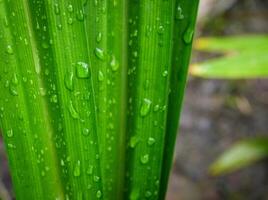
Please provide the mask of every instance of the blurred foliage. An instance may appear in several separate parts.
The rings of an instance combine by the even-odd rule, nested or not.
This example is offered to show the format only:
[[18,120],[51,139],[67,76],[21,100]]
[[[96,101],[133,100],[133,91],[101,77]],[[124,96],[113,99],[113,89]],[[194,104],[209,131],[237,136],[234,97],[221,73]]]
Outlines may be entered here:
[[190,73],[195,76],[206,78],[234,79],[264,78],[268,77],[268,58],[267,54],[268,50],[268,35],[247,35],[243,36],[224,37],[218,38],[199,38],[195,44],[195,50],[205,51],[213,53],[217,52],[222,54],[222,56],[208,60],[198,63],[192,65],[190,69]]
[[[221,56],[192,65],[190,69],[191,76],[192,75],[205,78],[222,79],[240,79],[263,78],[268,78],[268,58],[267,54],[268,50],[268,35],[246,35],[242,36],[225,37],[215,38],[199,38],[194,45],[196,50],[204,51],[214,53],[220,53]],[[209,171],[211,175],[223,175],[237,170],[257,162],[268,156],[268,138],[251,138],[239,142],[225,152],[210,166]]]
[[236,144],[231,148],[221,155],[211,166],[209,170],[209,172],[213,175],[221,175],[232,172],[254,163],[268,156],[268,138],[255,138],[253,139],[249,139],[241,141]]

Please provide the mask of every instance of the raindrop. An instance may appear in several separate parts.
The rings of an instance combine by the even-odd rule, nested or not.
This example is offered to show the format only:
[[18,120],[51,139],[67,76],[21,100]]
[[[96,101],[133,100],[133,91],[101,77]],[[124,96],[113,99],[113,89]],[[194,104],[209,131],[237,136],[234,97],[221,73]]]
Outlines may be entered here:
[[154,144],[155,144],[155,139],[153,137],[149,137],[147,143],[150,147],[151,146]]
[[146,191],[145,193],[145,197],[148,198],[152,196],[152,193],[150,191]]
[[100,178],[99,176],[94,176],[93,178],[94,182],[99,182]]
[[89,165],[86,172],[88,175],[92,175],[93,173],[93,166],[91,165]]
[[73,103],[74,102],[70,101],[69,106],[69,111],[73,119],[78,119],[79,117],[79,115],[73,105]]
[[102,72],[103,71],[99,71],[98,75],[98,79],[99,81],[103,81],[104,80],[104,76]]
[[84,14],[83,10],[80,10],[78,11],[76,16],[78,21],[83,21],[84,19]]
[[96,196],[99,200],[102,196],[102,193],[99,189],[96,194]]
[[165,30],[163,26],[161,24],[158,28],[158,34],[162,35],[163,34]]
[[116,56],[112,56],[112,58],[110,64],[112,71],[117,71],[119,67],[119,64],[115,57]]
[[167,77],[168,73],[168,71],[166,69],[162,74],[163,77]]
[[143,155],[140,157],[140,162],[143,164],[147,164],[149,161],[149,155],[147,154]]
[[6,51],[8,54],[13,55],[14,53],[13,49],[11,45],[8,45]]
[[65,79],[64,80],[65,86],[68,90],[73,91],[74,87],[73,80],[74,75],[73,71],[70,71],[65,74]]
[[7,137],[11,138],[12,136],[13,138],[13,130],[11,129],[7,131]]
[[175,17],[177,20],[180,20],[184,19],[184,16],[182,12],[182,8],[179,6],[178,5],[176,12]]
[[131,148],[135,148],[139,141],[139,140],[137,136],[132,136],[130,140],[130,143],[129,144]]
[[99,44],[101,42],[102,38],[102,34],[103,33],[99,32],[96,37],[96,40]]
[[60,12],[59,4],[55,3],[57,4],[54,4],[54,11],[57,16],[58,14],[59,16]]
[[75,167],[74,166],[74,170],[73,174],[75,177],[79,177],[81,173],[81,168],[80,170],[81,166],[79,165],[81,165],[79,160],[78,160]]
[[41,45],[43,47],[41,48],[48,49],[49,47],[49,43],[45,41],[43,41]]
[[68,10],[71,14],[73,11],[73,6],[70,4],[69,4],[67,10],[68,8]]
[[185,32],[183,36],[183,40],[186,44],[190,44],[191,43],[193,38],[193,34],[194,32],[192,27],[190,26],[189,25]]
[[87,63],[82,62],[78,62],[76,66],[76,73],[78,78],[84,79],[89,78],[89,67]]
[[88,136],[90,132],[88,128],[84,128],[82,132],[82,133],[84,136]]
[[94,52],[97,58],[101,60],[104,60],[104,51],[101,49],[100,48],[96,48]]
[[145,117],[150,111],[151,106],[152,102],[148,99],[144,98],[146,99],[143,99],[142,105],[140,111],[140,115],[143,117]]
[[160,106],[158,104],[154,106],[154,112],[157,112],[160,108]]

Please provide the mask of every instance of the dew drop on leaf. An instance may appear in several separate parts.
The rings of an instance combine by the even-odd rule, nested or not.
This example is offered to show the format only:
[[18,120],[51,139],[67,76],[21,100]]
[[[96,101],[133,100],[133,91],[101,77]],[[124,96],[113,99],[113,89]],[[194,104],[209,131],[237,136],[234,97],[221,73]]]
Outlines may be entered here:
[[64,79],[65,86],[68,90],[73,91],[74,87],[73,81],[74,75],[75,74],[71,71],[70,71],[66,73]]
[[162,74],[163,77],[167,77],[168,73],[168,71],[166,69]]
[[72,13],[73,11],[73,7],[70,3],[67,8],[68,10],[68,12]]
[[185,32],[183,36],[183,40],[186,44],[190,44],[191,43],[193,38],[193,34],[194,32],[192,27],[190,26],[189,25]]
[[105,55],[104,57],[104,51],[102,49],[98,48],[96,48],[94,52],[97,58],[101,60],[104,60]]
[[148,198],[150,198],[152,196],[152,192],[150,191],[146,191],[145,193],[145,197]]
[[98,75],[98,79],[99,81],[103,81],[104,80],[104,76],[101,70],[100,72],[99,70]]
[[139,140],[137,136],[132,136],[130,140],[130,143],[129,144],[131,148],[135,148],[139,141]]
[[150,112],[151,104],[152,104],[151,100],[145,98],[144,100],[143,98],[143,100],[140,111],[140,115],[143,117],[145,117]]
[[60,13],[60,11],[59,4],[55,3],[57,4],[54,4],[54,13],[57,15],[61,14]]
[[143,164],[147,164],[149,161],[149,155],[147,154],[143,155],[140,157],[140,162]]
[[102,34],[103,33],[99,32],[96,37],[97,44],[98,43],[100,43],[102,39]]
[[147,143],[150,147],[151,146],[154,144],[155,144],[155,139],[153,137],[149,137]]
[[119,67],[119,64],[115,57],[116,56],[112,56],[112,58],[110,64],[112,71],[117,71]]
[[99,200],[102,196],[102,193],[99,189],[96,194],[96,196]]
[[6,51],[8,54],[13,55],[14,53],[13,49],[11,45],[8,45]]
[[88,136],[90,132],[88,128],[84,128],[82,132],[82,133],[84,136]]
[[74,102],[70,101],[69,105],[68,109],[69,107],[69,111],[73,119],[78,119],[79,117],[79,115],[74,107],[73,103]]
[[88,175],[92,175],[93,173],[93,166],[91,165],[89,165],[86,172]]
[[7,137],[11,138],[12,136],[13,138],[13,130],[11,129],[7,131]]
[[78,62],[76,66],[76,73],[78,78],[83,79],[89,78],[89,67],[87,63],[83,62]]
[[83,10],[79,10],[76,15],[78,21],[83,21],[84,19],[84,14]]
[[78,160],[74,168],[74,170],[73,174],[75,177],[79,177],[81,173],[81,165],[79,160]]
[[180,20],[184,19],[184,15],[183,14],[182,9],[179,5],[176,10],[175,18],[178,20]]
[[99,182],[100,178],[99,176],[94,176],[93,178],[94,182]]

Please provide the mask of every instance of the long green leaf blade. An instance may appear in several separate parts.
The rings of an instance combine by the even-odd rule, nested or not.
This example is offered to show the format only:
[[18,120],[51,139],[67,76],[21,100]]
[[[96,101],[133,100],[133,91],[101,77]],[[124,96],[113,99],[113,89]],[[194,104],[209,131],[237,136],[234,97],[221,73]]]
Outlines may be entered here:
[[247,35],[245,36],[236,36],[220,38],[201,38],[196,41],[196,49],[198,50],[210,52],[218,52],[224,54],[218,58],[216,58],[198,63],[192,65],[190,69],[190,73],[195,76],[207,78],[233,79],[264,78],[268,78],[268,58],[266,54],[268,50],[268,35]]
[[237,143],[225,152],[211,165],[209,170],[211,174],[216,175],[221,175],[232,172],[247,166],[256,162],[268,156],[268,139],[266,138],[252,138],[250,139],[246,139]]
[[180,115],[183,99],[186,82],[188,71],[188,67],[190,59],[192,46],[192,42],[194,33],[194,29],[196,20],[199,1],[198,0],[188,1],[177,0],[174,8],[175,22],[173,32],[173,42],[171,67],[170,88],[168,107],[165,141],[164,153],[163,155],[164,159],[162,165],[162,172],[160,184],[161,184],[160,199],[165,199],[166,190],[168,185],[169,175],[172,167],[173,161],[173,157],[177,134]]
[[114,1],[106,0],[104,1],[92,1],[88,2],[88,9],[87,28],[90,51],[90,55],[92,59],[92,76],[94,84],[94,88],[96,101],[98,126],[98,134],[100,138],[100,147],[101,169],[104,188],[104,199],[121,199],[123,194],[122,189],[124,177],[125,125],[126,114],[125,110],[126,68],[127,51],[125,46],[126,44],[126,1],[122,0]]

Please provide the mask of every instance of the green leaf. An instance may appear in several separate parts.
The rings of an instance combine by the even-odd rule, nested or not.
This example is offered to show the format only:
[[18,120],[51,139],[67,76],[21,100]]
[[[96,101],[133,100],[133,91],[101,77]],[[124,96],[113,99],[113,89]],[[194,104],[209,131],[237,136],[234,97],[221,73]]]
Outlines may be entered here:
[[268,35],[248,35],[246,36],[237,36],[222,38],[201,38],[197,40],[195,47],[198,50],[212,52],[217,52],[222,53],[221,57],[194,64],[191,66],[190,71],[191,75],[207,78],[239,79],[258,78],[268,78],[268,58],[266,53],[268,50]]
[[124,0],[96,0],[92,1],[82,0],[32,0],[0,0],[0,89],[2,93],[0,97],[0,119],[15,191],[16,199],[56,200],[71,199],[116,199],[164,199],[171,167],[178,123],[186,79],[197,10],[198,0],[187,1],[139,0],[128,1]]
[[220,175],[232,172],[245,167],[254,163],[268,156],[268,139],[266,138],[256,138],[252,139],[249,139],[241,141],[236,144],[221,155],[211,166],[209,170],[211,174],[216,175]]

